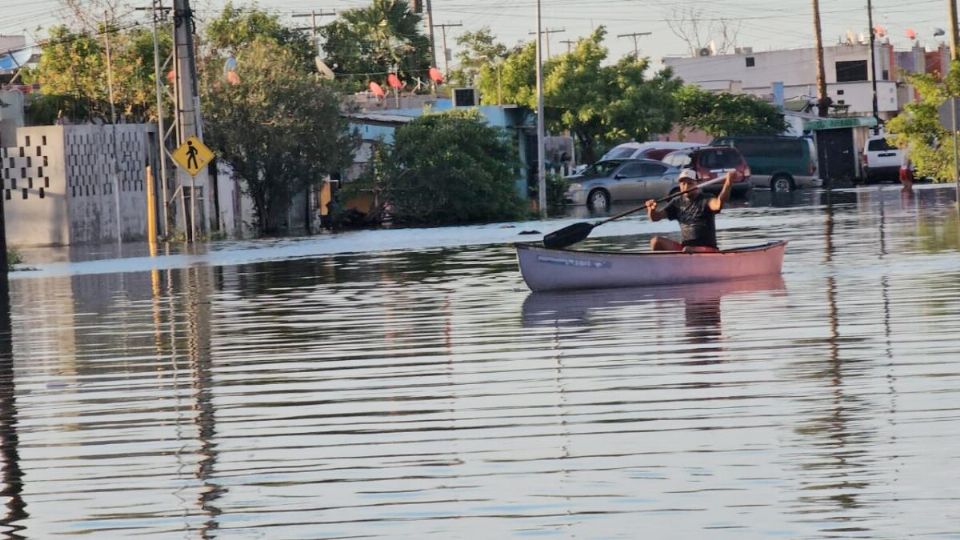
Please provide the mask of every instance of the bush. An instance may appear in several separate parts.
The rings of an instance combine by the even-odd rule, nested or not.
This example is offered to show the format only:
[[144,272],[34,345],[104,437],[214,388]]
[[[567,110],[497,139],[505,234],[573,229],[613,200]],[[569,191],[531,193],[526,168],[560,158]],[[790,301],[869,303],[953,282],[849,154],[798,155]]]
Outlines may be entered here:
[[394,147],[384,150],[370,176],[363,183],[379,192],[395,223],[410,224],[453,224],[512,220],[523,216],[524,203],[515,188],[515,151],[501,130],[487,125],[478,112],[472,111],[454,111],[423,116],[396,130]]
[[14,270],[15,265],[23,263],[22,255],[15,249],[7,249],[7,271]]

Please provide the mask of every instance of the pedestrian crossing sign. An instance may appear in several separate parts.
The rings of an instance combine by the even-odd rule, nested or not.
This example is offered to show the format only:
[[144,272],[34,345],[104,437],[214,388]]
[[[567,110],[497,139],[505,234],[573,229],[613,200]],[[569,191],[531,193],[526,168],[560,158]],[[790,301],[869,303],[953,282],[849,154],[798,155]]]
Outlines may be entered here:
[[179,147],[170,155],[179,166],[187,171],[193,177],[214,158],[214,153],[195,136],[191,136]]

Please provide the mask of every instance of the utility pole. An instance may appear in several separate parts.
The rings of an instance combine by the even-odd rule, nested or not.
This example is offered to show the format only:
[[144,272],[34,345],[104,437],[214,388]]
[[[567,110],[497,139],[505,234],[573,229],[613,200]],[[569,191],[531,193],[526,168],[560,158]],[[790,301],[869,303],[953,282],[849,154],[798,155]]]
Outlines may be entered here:
[[117,120],[115,106],[115,101],[113,87],[112,64],[112,57],[109,36],[111,32],[110,23],[106,10],[104,13],[104,26],[103,37],[104,35],[107,69],[108,93],[111,113],[112,153],[112,166],[111,173],[113,180],[113,186],[115,198],[116,226],[118,245],[122,243],[122,231],[120,197],[120,187],[118,175],[118,152],[116,126]]
[[951,60],[954,61],[958,60],[958,42],[960,42],[960,31],[957,26],[958,22],[958,18],[956,0],[948,0],[949,25],[950,29],[950,42]]
[[576,41],[572,40],[561,40],[560,43],[567,45],[567,54],[570,54],[572,50],[572,45],[576,44]]
[[832,101],[827,92],[824,63],[820,13],[819,6],[819,0],[813,0],[813,8],[815,39],[816,63],[817,75],[816,73],[818,108],[818,116],[826,118],[829,114],[829,107]]
[[448,65],[449,57],[447,48],[446,35],[446,29],[452,27],[463,27],[462,23],[450,24],[452,23],[436,24],[435,26],[441,28],[442,36],[442,40],[444,63],[444,77],[448,77],[449,73]]
[[635,59],[639,59],[639,54],[638,39],[639,37],[651,35],[651,32],[633,32],[635,33],[621,34],[616,37],[631,37],[633,38],[635,53]]
[[877,83],[876,76],[875,34],[872,16],[872,0],[867,0],[868,20],[870,36],[869,40],[871,72],[872,90],[872,111],[876,124],[874,128],[874,134],[878,134],[880,129],[880,121],[878,113]]
[[[548,61],[551,56],[550,51],[550,43],[549,34],[554,33],[560,33],[565,32],[565,29],[549,29],[549,28],[537,32],[546,35],[546,57]],[[533,35],[535,32],[528,32],[528,35]],[[538,9],[539,11],[539,4]],[[538,43],[539,45],[539,38]]]
[[542,20],[541,15],[541,1],[537,0],[536,13],[536,23],[537,27],[536,38],[536,69],[537,113],[537,144],[538,166],[538,209],[541,219],[545,219],[547,215],[546,200],[546,177],[544,137],[544,104],[542,74],[542,49],[543,33],[541,29]]
[[[150,10],[152,14],[153,26],[153,44],[157,123],[158,129],[159,163],[160,176],[158,184],[162,197],[163,238],[169,238],[169,194],[168,190],[166,132],[162,97],[165,90],[163,84],[162,69],[159,56],[158,23],[166,20],[166,14],[171,8],[162,7],[162,0],[152,0],[152,6],[148,8],[139,7],[134,9],[140,11]],[[169,57],[164,63],[163,68],[169,61]]]
[[[180,128],[178,146],[185,143],[187,138],[196,137],[202,140],[202,127],[199,115],[199,101],[197,85],[193,38],[194,26],[193,12],[189,0],[174,0],[174,27],[175,67],[177,90],[176,110]],[[197,232],[206,233],[206,216],[210,215],[207,203],[209,193],[201,193],[210,187],[207,169],[203,168],[193,177],[184,169],[178,168],[177,173],[181,190],[188,179],[190,187],[190,223],[187,240],[194,243],[197,239]],[[197,199],[201,199],[204,219],[197,223]]]
[[[958,18],[956,0],[948,0],[948,7],[950,35],[951,64],[954,64],[960,57],[960,51],[958,51],[958,42],[960,42],[960,34],[957,26],[958,22]],[[957,98],[954,96],[948,96],[951,101],[952,133],[954,141],[954,167],[958,206],[960,208],[960,150],[958,150],[957,129]]]
[[426,21],[430,42],[432,66],[437,67],[437,56],[436,54],[434,29],[431,0],[425,0]]
[[318,35],[317,17],[330,16],[336,15],[335,11],[328,12],[312,10],[308,13],[295,13],[291,16],[295,18],[304,17],[311,17],[311,27],[298,27],[294,30],[312,30],[312,36],[317,56],[320,56],[320,49]]

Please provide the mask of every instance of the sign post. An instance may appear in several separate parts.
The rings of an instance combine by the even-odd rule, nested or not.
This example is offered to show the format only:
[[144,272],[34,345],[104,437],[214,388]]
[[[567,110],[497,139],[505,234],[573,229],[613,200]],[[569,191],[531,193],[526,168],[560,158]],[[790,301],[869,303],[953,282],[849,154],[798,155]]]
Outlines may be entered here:
[[170,155],[178,165],[192,176],[196,176],[214,157],[214,153],[195,136],[191,136],[179,147]]
[[952,97],[939,106],[938,110],[940,123],[942,127],[950,132],[953,138],[954,172],[956,186],[958,194],[958,201],[960,201],[960,150],[957,133],[959,121],[958,120],[958,113],[960,113],[960,104],[958,104],[960,98]]

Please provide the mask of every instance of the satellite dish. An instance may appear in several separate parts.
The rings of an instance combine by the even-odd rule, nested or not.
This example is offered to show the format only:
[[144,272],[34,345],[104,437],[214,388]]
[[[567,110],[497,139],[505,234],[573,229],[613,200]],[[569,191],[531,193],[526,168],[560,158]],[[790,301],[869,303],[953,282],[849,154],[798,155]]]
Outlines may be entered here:
[[334,80],[335,76],[334,72],[323,61],[318,55],[315,59],[315,63],[318,73],[324,78],[330,80]]
[[700,49],[699,48],[698,55],[702,57],[710,56],[711,55],[711,51],[708,47],[704,47]]

